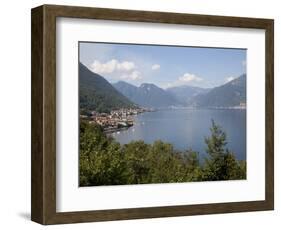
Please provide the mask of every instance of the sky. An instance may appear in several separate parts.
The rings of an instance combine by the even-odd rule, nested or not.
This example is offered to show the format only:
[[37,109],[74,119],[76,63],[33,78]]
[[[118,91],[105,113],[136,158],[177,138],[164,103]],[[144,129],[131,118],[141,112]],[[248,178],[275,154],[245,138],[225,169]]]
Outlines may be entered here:
[[134,85],[138,86],[144,83],[152,83],[162,88],[166,88],[186,85],[207,88],[216,87],[234,79],[246,72],[246,49],[209,48],[203,47],[169,46],[157,45],[125,44],[85,42],[79,42],[79,61],[88,67],[92,71],[99,74],[112,83],[120,81],[125,81]]

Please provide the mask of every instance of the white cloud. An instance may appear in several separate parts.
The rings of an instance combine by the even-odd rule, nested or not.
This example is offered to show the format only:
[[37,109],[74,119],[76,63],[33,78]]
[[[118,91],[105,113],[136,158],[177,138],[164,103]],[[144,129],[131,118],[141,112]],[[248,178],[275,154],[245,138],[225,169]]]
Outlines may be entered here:
[[152,70],[156,70],[160,69],[160,65],[159,64],[155,64],[151,66],[151,68]]
[[117,63],[117,70],[122,71],[130,71],[135,69],[136,67],[134,63],[134,62],[125,61],[121,63]]
[[231,77],[227,77],[225,80],[225,83],[229,82],[235,79],[235,77],[229,76]]
[[140,72],[135,70],[136,71],[134,71],[130,73],[121,75],[121,76],[120,78],[124,80],[138,80],[142,79],[141,74]]
[[203,79],[195,75],[195,74],[186,73],[182,76],[178,78],[180,79],[177,79],[181,82],[187,83],[188,82],[199,82],[203,80]]
[[136,69],[136,66],[134,62],[126,61],[121,62],[115,59],[110,60],[110,61],[103,63],[98,60],[94,60],[94,62],[88,67],[94,72],[100,74],[107,74],[112,73],[117,71],[120,72],[128,72],[132,71]]
[[196,85],[196,83],[201,82],[204,80],[200,77],[194,74],[189,73],[185,73],[185,74],[179,77],[176,81],[169,83],[165,84],[167,85],[162,85],[163,88],[178,87],[178,86],[189,85]]
[[120,80],[138,80],[142,78],[140,73],[137,69],[137,67],[135,63],[131,61],[121,61],[114,59],[111,60],[103,63],[98,60],[94,60],[94,62],[88,66],[90,70],[94,72],[102,75],[105,74],[109,74],[111,79]]
[[106,73],[112,73],[115,69],[116,64],[116,60],[112,60],[107,62],[108,63],[101,63],[100,61],[96,60],[91,64],[89,66],[90,70],[94,71],[93,72],[101,74]]

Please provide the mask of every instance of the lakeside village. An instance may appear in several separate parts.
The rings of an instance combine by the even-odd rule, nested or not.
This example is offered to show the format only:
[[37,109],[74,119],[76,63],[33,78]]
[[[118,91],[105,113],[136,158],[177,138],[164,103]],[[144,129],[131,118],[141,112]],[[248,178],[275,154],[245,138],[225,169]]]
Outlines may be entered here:
[[[96,124],[100,125],[105,133],[111,133],[126,129],[134,125],[134,116],[146,112],[153,112],[157,110],[150,108],[123,108],[118,110],[113,110],[109,113],[100,113],[95,111],[91,111],[88,115],[80,115],[80,119],[87,120],[88,120],[90,124]],[[241,102],[239,106],[225,107],[209,107],[209,109],[246,109],[246,104]],[[198,109],[197,107],[179,107],[173,106],[168,109],[187,109],[185,108],[193,109],[197,108]]]
[[117,110],[113,110],[109,113],[101,113],[94,111],[90,112],[90,116],[84,115],[80,115],[81,120],[82,119],[89,120],[90,125],[91,124],[96,124],[100,125],[105,133],[110,133],[129,128],[130,127],[134,125],[134,116],[146,112],[151,112],[155,111],[153,109],[143,108],[124,108]]

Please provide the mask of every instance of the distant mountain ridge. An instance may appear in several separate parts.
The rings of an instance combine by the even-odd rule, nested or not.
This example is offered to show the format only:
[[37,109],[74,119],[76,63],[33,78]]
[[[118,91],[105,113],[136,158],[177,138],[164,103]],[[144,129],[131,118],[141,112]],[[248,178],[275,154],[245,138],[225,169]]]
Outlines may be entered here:
[[153,84],[145,83],[141,84],[139,87],[133,86],[133,85],[123,81],[120,81],[112,85],[121,93],[128,98],[133,102],[141,106],[146,107],[150,107],[157,108],[173,106],[178,105],[180,104],[176,98],[172,95],[163,89]]
[[135,103],[141,106],[160,108],[158,107],[180,106],[203,107],[231,107],[238,106],[246,104],[246,74],[244,74],[229,82],[217,87],[213,88],[204,88],[188,86],[187,85],[183,86],[168,88],[165,90],[160,88],[153,84],[144,83],[138,87],[123,81],[116,82],[112,85],[121,93]]
[[199,95],[193,98],[191,102],[190,103],[191,106],[206,107],[229,107],[238,106],[242,104],[246,104],[246,74],[244,74],[239,77],[225,84],[218,87],[216,87],[209,91],[208,93]]
[[91,71],[81,63],[79,63],[79,91],[80,109],[93,110],[103,112],[107,112],[113,109],[140,107],[157,108],[176,106],[207,107],[232,107],[246,104],[246,73],[237,78],[223,85],[210,89],[188,86],[182,86],[169,88],[165,90],[153,84],[147,83],[143,83],[138,87],[123,81],[111,84],[102,76]]
[[199,95],[207,93],[212,89],[208,88],[203,88],[185,85],[183,86],[182,86],[167,88],[166,91],[173,95],[181,104],[186,105],[190,104],[191,103],[193,98]]
[[95,110],[101,112],[107,112],[113,109],[128,108],[136,107],[137,106],[126,97],[117,91],[106,79],[99,75],[89,70],[86,66],[79,62],[79,95],[80,109],[89,110]]

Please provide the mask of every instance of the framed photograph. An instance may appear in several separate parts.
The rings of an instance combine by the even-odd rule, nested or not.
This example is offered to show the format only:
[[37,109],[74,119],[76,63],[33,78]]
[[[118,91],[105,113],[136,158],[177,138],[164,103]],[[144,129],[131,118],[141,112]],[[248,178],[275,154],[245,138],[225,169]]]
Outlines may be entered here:
[[270,19],[264,19],[154,12],[48,5],[32,8],[32,204],[31,219],[42,224],[53,224],[163,217],[268,210],[274,210],[274,42],[274,22]]

